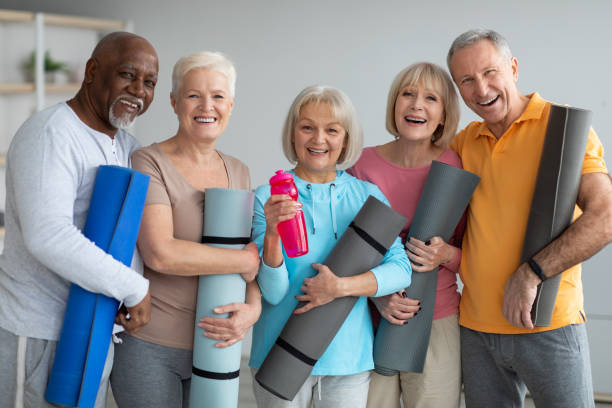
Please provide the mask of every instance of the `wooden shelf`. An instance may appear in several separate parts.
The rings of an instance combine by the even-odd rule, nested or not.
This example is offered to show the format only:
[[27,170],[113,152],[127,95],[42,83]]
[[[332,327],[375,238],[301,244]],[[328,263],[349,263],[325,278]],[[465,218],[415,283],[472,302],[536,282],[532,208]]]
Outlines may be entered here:
[[[48,25],[77,28],[91,29],[103,31],[113,31],[126,29],[125,23],[122,21],[82,17],[44,13],[44,23]],[[37,13],[22,11],[10,10],[0,9],[0,22],[33,22]]]
[[[0,83],[0,94],[21,94],[32,93],[35,91],[35,87],[33,83]],[[64,84],[45,84],[45,93],[76,93],[79,89],[81,84],[77,83],[68,83]]]

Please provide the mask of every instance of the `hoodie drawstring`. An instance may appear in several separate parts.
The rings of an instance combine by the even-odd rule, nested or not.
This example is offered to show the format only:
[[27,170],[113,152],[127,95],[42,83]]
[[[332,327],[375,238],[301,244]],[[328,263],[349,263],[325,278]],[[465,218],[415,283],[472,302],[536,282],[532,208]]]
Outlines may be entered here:
[[316,227],[316,215],[314,201],[311,184],[307,184],[306,187],[310,192],[311,196],[311,212],[313,220],[312,234],[315,235]]
[[[335,183],[331,183],[329,189],[330,187],[330,207],[332,219],[332,225],[334,234],[334,238],[337,240],[338,239],[337,234],[337,226],[335,206],[336,206],[335,200],[335,196],[334,191],[336,187]],[[311,197],[311,211],[313,222],[312,230],[312,234],[315,235],[316,231],[316,221],[315,200],[312,191],[312,187],[310,183],[305,186],[310,191]]]
[[330,186],[330,201],[332,220],[332,224],[334,233],[334,237],[337,241],[337,226],[335,208],[335,196],[334,191],[336,186],[333,182]]

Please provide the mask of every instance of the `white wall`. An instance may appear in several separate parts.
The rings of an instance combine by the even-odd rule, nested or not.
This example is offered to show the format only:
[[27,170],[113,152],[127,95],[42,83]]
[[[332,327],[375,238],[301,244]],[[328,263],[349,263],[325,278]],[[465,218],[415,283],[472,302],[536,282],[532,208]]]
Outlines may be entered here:
[[[595,127],[605,146],[612,147],[611,95],[612,37],[612,3],[605,0],[578,2],[566,0],[548,1],[519,0],[503,3],[487,1],[373,1],[357,0],[265,1],[233,0],[219,1],[190,0],[165,2],[142,0],[123,1],[65,0],[44,1],[2,0],[0,8],[7,8],[133,20],[136,32],[150,40],[160,55],[160,78],[155,102],[136,125],[136,134],[144,144],[168,138],[176,129],[176,122],[168,103],[171,67],[178,57],[197,50],[218,50],[226,53],[236,62],[238,77],[235,110],[228,129],[219,142],[219,148],[245,161],[251,167],[254,185],[265,183],[274,170],[289,167],[281,152],[279,140],[282,121],[292,99],[303,87],[318,82],[342,88],[352,99],[364,125],[367,145],[383,143],[391,137],[383,130],[386,95],[393,76],[406,65],[421,60],[429,60],[443,65],[448,47],[457,34],[474,27],[493,28],[506,36],[519,63],[519,86],[525,94],[537,90],[547,99],[593,110]],[[586,309],[590,316],[588,326],[591,339],[594,382],[597,391],[612,393],[612,354],[608,350],[612,333],[612,305],[610,301],[612,250],[608,247],[585,265]],[[476,117],[463,107],[462,126]]]

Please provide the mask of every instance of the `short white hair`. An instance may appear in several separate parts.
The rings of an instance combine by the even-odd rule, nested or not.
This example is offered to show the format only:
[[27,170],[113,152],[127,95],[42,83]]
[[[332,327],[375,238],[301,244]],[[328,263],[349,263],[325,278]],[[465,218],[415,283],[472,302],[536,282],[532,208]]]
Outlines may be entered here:
[[232,62],[223,54],[219,52],[202,51],[187,55],[182,57],[175,63],[172,74],[172,94],[176,97],[177,93],[186,74],[194,69],[202,68],[223,74],[227,79],[231,98],[233,99],[235,95],[236,71]]
[[451,63],[452,58],[456,52],[462,49],[475,44],[482,40],[487,40],[492,43],[503,60],[509,64],[512,57],[512,53],[507,40],[502,35],[495,31],[490,29],[471,29],[459,35],[452,43],[447,55],[447,66],[452,76]]
[[344,128],[346,132],[346,145],[337,162],[339,168],[349,168],[356,162],[361,153],[363,145],[363,132],[354,107],[348,96],[338,89],[332,87],[319,85],[314,85],[306,88],[300,92],[294,100],[288,112],[284,123],[282,135],[282,143],[283,151],[288,161],[294,164],[297,163],[298,159],[293,142],[293,138],[297,121],[298,122],[301,109],[306,105],[310,103],[326,103],[330,105],[335,118]]

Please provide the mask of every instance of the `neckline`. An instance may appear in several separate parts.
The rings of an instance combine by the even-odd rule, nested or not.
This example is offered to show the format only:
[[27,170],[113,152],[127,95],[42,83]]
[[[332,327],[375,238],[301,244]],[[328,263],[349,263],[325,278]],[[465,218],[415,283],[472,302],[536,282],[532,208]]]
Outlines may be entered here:
[[[163,150],[158,142],[154,142],[151,146],[153,148],[159,153],[163,160],[167,163],[174,173],[178,175],[184,184],[188,185],[192,190],[197,191],[201,193],[205,193],[205,190],[201,190],[192,185],[175,166]],[[231,189],[233,184],[231,175],[229,171],[228,164],[225,155],[221,152],[215,148],[215,151],[219,156],[222,160],[228,179],[228,186],[227,188]]]

